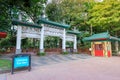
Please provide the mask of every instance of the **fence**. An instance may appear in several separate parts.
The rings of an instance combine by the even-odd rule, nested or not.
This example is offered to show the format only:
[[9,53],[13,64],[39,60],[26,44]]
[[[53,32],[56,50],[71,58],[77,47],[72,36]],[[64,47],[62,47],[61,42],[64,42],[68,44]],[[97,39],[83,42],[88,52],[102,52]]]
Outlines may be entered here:
[[[45,48],[45,53],[46,51],[47,55],[54,54],[59,54],[63,51],[62,50],[61,48],[47,48],[46,50]],[[39,48],[25,48],[27,49],[22,49],[22,52],[25,53],[35,54],[35,55],[39,52]],[[4,54],[15,53],[15,49],[16,51],[15,47],[12,47],[5,49],[5,51],[1,51],[0,53]],[[82,53],[91,54],[88,48],[82,49],[83,48],[78,48],[78,53]],[[66,48],[66,51],[72,53],[73,51],[73,49],[71,48]]]

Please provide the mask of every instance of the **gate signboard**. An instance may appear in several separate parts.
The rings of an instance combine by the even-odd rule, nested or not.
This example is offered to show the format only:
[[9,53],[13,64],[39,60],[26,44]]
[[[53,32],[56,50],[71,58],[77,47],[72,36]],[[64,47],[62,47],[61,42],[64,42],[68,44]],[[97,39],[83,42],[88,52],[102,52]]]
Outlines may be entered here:
[[12,69],[11,73],[13,74],[16,69],[20,69],[27,68],[30,72],[31,66],[31,55],[29,54],[17,54],[13,56],[12,59]]

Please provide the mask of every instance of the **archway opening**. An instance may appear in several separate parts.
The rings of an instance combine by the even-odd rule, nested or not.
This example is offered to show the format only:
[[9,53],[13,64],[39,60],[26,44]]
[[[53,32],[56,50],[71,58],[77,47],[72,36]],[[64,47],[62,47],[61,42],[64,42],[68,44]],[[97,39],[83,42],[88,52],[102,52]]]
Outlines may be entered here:
[[62,51],[62,39],[59,37],[49,36],[45,38],[44,43],[45,50],[46,54],[50,55],[51,54],[60,54]]

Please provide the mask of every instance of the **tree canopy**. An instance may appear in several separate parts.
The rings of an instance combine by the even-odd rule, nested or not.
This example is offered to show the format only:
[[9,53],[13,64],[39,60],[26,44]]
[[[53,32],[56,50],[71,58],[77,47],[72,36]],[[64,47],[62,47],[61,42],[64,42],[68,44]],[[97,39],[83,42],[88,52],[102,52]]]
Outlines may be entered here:
[[100,2],[96,0],[97,1],[93,0],[61,0],[61,2],[57,3],[53,2],[50,4],[48,4],[46,11],[49,19],[60,22],[60,21],[63,22],[67,23],[71,25],[71,28],[76,27],[77,29],[82,30],[90,31],[91,26],[91,24],[93,28],[93,32],[97,33],[105,31],[109,31],[110,33],[114,34],[114,32],[120,33],[120,22],[119,24],[120,20],[120,1],[118,0],[117,1],[111,0],[104,0]]
[[112,33],[117,31],[118,33],[120,29],[120,22],[119,24],[120,20],[120,1],[116,0],[117,1],[111,0],[104,0],[104,1],[105,2],[97,3],[92,7],[94,8],[89,9],[89,13],[88,11],[89,15],[89,17],[88,24],[92,24],[94,28],[95,26],[97,30],[98,27],[100,27],[99,31],[101,29],[102,30],[106,30],[107,32],[107,30]]
[[[87,11],[89,7],[90,9],[91,5],[88,4],[91,2],[93,2],[93,0],[61,0],[61,2],[57,3],[56,3],[53,1],[52,3],[48,4],[46,11],[47,14],[49,19],[60,22],[64,22],[71,25],[71,29],[72,28],[76,27],[77,29],[82,30],[80,29],[84,30],[87,28],[85,27],[89,25],[86,24],[87,18],[87,13],[88,15]],[[88,28],[87,30],[89,30]]]
[[46,0],[26,0],[28,1],[24,0],[0,0],[0,6],[1,4],[0,9],[0,18],[1,16],[0,21],[0,29],[6,31],[6,30],[9,31],[11,27],[11,19],[19,17],[18,16],[18,12],[24,12],[34,21],[32,22],[36,22],[36,21],[42,13],[43,7],[43,5],[41,4],[46,3]]
[[[96,33],[104,32],[105,31],[109,31],[111,35],[116,35],[120,36],[120,0],[115,0],[117,1],[111,0],[103,0],[102,2],[98,2],[98,0],[52,0],[52,2],[48,4],[47,3],[46,11],[45,11],[48,18],[49,19],[56,22],[62,23],[66,23],[72,26],[71,27],[70,29],[74,29],[75,28],[81,31],[86,31]],[[43,13],[43,9],[45,9],[43,5],[43,4],[47,2],[47,0],[9,0],[0,0],[0,31],[3,30],[9,32],[10,32],[11,28],[11,21],[14,17],[14,19],[18,19],[18,12],[24,12],[22,15],[25,20],[29,17],[35,23],[37,23],[38,20]]]

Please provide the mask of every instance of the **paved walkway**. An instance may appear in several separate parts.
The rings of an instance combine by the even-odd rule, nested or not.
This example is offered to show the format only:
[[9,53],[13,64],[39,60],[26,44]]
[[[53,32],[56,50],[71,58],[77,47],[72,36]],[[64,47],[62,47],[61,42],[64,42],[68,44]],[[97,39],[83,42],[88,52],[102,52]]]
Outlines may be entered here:
[[[32,56],[32,67],[35,67],[48,65],[60,63],[65,62],[67,62],[72,60],[85,59],[92,57],[86,54],[73,54],[61,55],[57,55],[53,54],[55,55],[40,56]],[[0,58],[3,59],[1,58],[5,59],[12,60],[11,56],[13,55],[4,55],[1,57]],[[10,72],[10,69],[5,68],[4,70],[2,69],[0,69],[0,73],[6,72]]]
[[[32,71],[28,72],[29,71],[25,71],[17,72],[13,75],[6,73],[8,74],[4,74],[1,76],[4,76],[4,80],[120,80],[120,57],[113,57],[109,58],[99,57],[92,57],[90,58],[83,58],[85,59],[80,58],[75,60],[71,60],[64,62],[60,62],[62,63],[48,65],[40,66],[33,67]],[[34,63],[33,66],[35,66]],[[1,78],[0,80],[2,80]]]
[[87,59],[92,57],[86,54],[69,54],[67,55],[52,55],[37,57],[39,56],[32,56],[32,67],[35,67],[48,65],[60,63],[71,61],[76,60],[83,59]]

